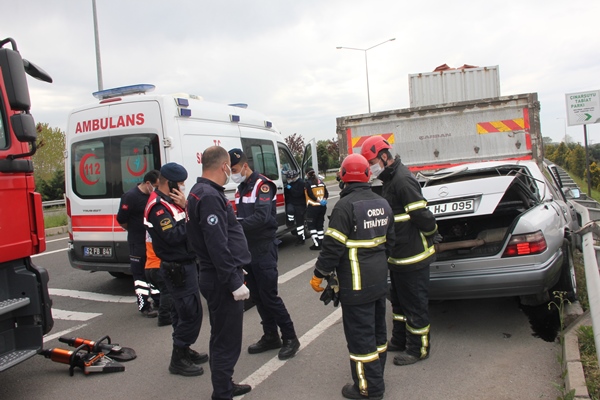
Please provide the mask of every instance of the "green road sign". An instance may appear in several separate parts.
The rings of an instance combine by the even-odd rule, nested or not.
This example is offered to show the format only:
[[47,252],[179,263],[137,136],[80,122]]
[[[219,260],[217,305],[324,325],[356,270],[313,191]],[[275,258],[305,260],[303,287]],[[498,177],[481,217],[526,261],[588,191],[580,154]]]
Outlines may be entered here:
[[567,121],[569,126],[589,124],[592,124],[600,122],[600,91],[589,91],[587,92],[582,92],[566,94]]

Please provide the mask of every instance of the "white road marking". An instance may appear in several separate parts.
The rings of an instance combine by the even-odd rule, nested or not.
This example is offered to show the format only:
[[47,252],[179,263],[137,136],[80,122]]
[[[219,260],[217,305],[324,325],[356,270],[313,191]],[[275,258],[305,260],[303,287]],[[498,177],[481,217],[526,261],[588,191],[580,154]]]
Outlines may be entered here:
[[51,240],[47,240],[46,243],[50,243],[64,240],[68,240],[69,238],[70,237],[65,237],[63,238]]
[[62,296],[95,301],[114,303],[136,303],[136,296],[119,296],[74,290],[64,289],[59,289],[49,288],[50,295],[58,296]]
[[64,251],[66,251],[69,249],[67,248],[63,248],[65,249],[61,249],[53,251],[40,253],[41,254],[32,255],[31,258],[34,258],[42,256],[47,255]]
[[96,313],[82,312],[70,311],[52,308],[52,313],[53,319],[61,320],[78,321],[87,321],[98,316],[102,315],[102,313]]
[[45,343],[49,341],[57,338],[84,327],[88,325],[86,324],[81,324],[65,330],[49,335],[44,336],[43,341]]
[[278,284],[282,284],[288,281],[307,270],[313,268],[315,264],[317,259],[315,258],[297,267],[281,276],[279,276],[278,280]]
[[[342,315],[342,311],[341,307],[339,307],[327,317],[301,337],[299,340],[301,344],[298,351],[300,351],[307,346],[318,337],[326,330],[338,321],[339,321]],[[277,355],[275,356],[247,378],[240,381],[253,387],[257,386],[264,381],[271,375],[284,365],[289,360],[279,360]],[[245,396],[241,396],[240,399]]]

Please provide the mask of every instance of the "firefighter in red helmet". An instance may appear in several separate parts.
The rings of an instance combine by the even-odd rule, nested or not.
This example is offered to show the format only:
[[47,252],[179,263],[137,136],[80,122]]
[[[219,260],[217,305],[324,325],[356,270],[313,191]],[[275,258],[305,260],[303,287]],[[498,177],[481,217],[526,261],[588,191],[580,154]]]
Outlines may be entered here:
[[[390,251],[394,238],[392,209],[385,199],[373,192],[369,183],[370,171],[368,161],[359,154],[351,154],[343,161],[340,171],[340,177],[344,184],[340,197],[332,212],[319,257],[316,263],[311,285],[315,291],[320,292],[324,290],[321,285],[325,277],[329,283],[324,293],[334,292],[334,305],[337,305],[338,296],[342,307],[344,331],[350,356],[353,383],[345,385],[342,390],[342,395],[349,399],[382,399],[384,392],[384,370],[386,358],[387,334],[385,317],[388,267],[386,261],[386,251]],[[322,295],[321,299],[327,304],[331,297]]]
[[427,203],[422,194],[421,187],[417,180],[401,161],[399,156],[393,157],[390,144],[381,136],[371,136],[362,144],[361,153],[368,161],[374,178],[378,178],[383,182],[382,195],[393,209],[396,243],[388,259],[391,281],[391,299],[393,315],[393,328],[388,351],[401,351],[394,359],[395,365],[408,365],[429,357],[430,347],[429,335],[430,325],[428,309],[428,300],[430,264],[435,260],[434,240],[438,240],[436,220],[427,207]]

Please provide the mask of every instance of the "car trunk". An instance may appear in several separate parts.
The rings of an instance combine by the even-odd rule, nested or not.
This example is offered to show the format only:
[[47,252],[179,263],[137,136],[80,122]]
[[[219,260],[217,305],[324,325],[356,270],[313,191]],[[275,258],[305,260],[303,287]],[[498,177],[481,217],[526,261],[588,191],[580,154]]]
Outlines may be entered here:
[[[430,211],[434,209],[437,204],[460,204],[456,199],[473,200],[473,209],[466,212],[458,212],[454,215],[437,217],[438,232],[443,236],[442,242],[436,245],[437,261],[444,261],[477,257],[487,257],[495,255],[502,251],[518,219],[538,203],[537,189],[530,177],[522,174],[510,175],[499,175],[497,170],[491,177],[478,173],[476,181],[470,174],[467,180],[456,175],[450,180],[438,180],[434,185],[424,188],[424,193],[428,199]],[[447,200],[449,193],[454,201],[445,200],[439,195],[444,192]]]

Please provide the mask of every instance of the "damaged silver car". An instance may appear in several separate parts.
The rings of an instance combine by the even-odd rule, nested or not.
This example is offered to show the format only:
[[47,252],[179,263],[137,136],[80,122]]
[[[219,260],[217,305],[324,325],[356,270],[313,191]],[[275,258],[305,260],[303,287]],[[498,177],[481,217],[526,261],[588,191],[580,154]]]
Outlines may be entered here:
[[533,305],[547,301],[553,290],[566,291],[568,299],[575,299],[576,293],[572,252],[576,241],[573,232],[578,229],[577,215],[573,207],[559,188],[550,172],[533,161],[501,161],[466,164],[438,171],[432,175],[419,177],[423,182],[423,193],[428,202],[428,207],[436,216],[439,232],[444,239],[436,247],[437,259],[431,266],[430,299],[456,299],[513,296],[520,296],[523,303]]

